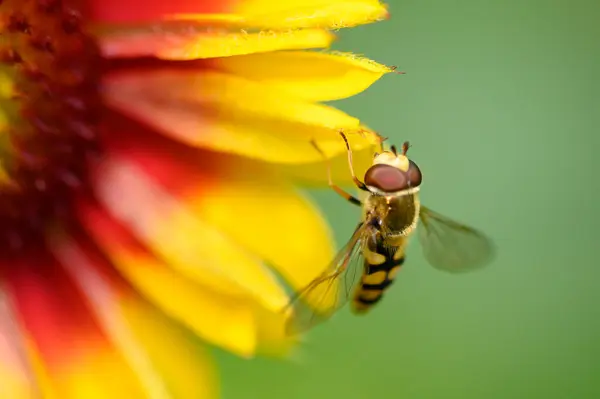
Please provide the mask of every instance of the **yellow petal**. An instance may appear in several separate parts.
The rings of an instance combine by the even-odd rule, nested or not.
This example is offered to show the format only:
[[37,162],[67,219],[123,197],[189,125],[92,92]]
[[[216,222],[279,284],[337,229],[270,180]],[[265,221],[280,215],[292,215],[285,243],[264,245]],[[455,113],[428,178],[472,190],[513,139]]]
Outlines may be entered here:
[[264,356],[284,357],[288,358],[294,354],[294,350],[301,339],[299,335],[294,336],[288,335],[286,330],[287,316],[282,312],[273,312],[261,307],[256,307],[255,314],[257,319],[258,331],[258,342],[257,353]]
[[8,113],[5,109],[6,106],[10,106],[13,101],[10,100],[10,96],[12,95],[13,87],[13,81],[7,72],[9,72],[0,67],[0,134],[0,139],[3,141],[0,141],[3,144],[6,129],[8,126]]
[[37,393],[32,389],[33,385],[31,381],[25,380],[19,375],[5,365],[0,362],[0,378],[2,381],[2,385],[0,385],[0,397],[6,398],[23,399],[35,398]]
[[13,150],[14,143],[11,141],[11,137],[8,133],[12,122],[18,123],[21,117],[20,114],[19,103],[12,99],[15,90],[14,85],[15,78],[14,73],[11,68],[7,68],[0,64],[0,151],[2,155],[0,162],[0,184],[5,184],[10,182],[10,177],[6,171],[7,164],[10,160]]
[[252,298],[240,296],[236,297],[222,293],[206,286],[202,286],[179,275],[148,254],[129,251],[124,247],[119,247],[117,242],[109,245],[105,236],[103,244],[116,266],[140,291],[165,312],[188,327],[196,334],[207,341],[243,356],[249,356],[253,354],[256,346],[255,322],[250,307],[247,303],[252,301]]
[[317,140],[324,151],[346,152],[339,134],[340,129],[346,133],[354,148],[359,149],[377,143],[381,140],[375,133],[365,130],[357,119],[331,107],[300,99],[285,92],[239,77],[227,74],[176,70],[162,70],[121,75],[113,75],[105,81],[105,100],[113,108],[156,129],[162,133],[192,146],[203,147],[225,152],[231,152],[278,163],[298,163],[320,161],[322,157],[311,144],[310,140]]
[[106,352],[95,353],[91,351],[85,359],[80,359],[77,363],[62,369],[59,375],[51,377],[56,383],[56,399],[77,399],[81,398],[92,399],[104,399],[108,397],[116,397],[123,395],[129,397],[147,397],[148,391],[144,392],[133,374],[121,358],[115,354]]
[[331,234],[326,223],[317,208],[295,190],[275,180],[267,180],[245,175],[243,170],[237,173],[233,169],[226,178],[212,184],[210,190],[189,193],[190,203],[194,204],[193,212],[207,222],[225,233],[241,246],[266,260],[295,288],[302,288],[324,270],[334,254],[334,246]]
[[119,269],[141,292],[166,313],[183,324],[200,337],[209,342],[224,348],[242,356],[250,356],[254,353],[257,339],[255,331],[255,321],[250,306],[253,299],[249,297],[227,295],[215,290],[210,287],[202,286],[184,278],[171,270],[150,255],[131,251],[124,247],[120,247],[116,244],[104,244],[111,258]]
[[288,51],[223,58],[215,60],[219,67],[233,74],[244,77],[270,87],[287,92],[308,101],[332,101],[352,96],[363,91],[385,74],[391,72],[395,69],[377,63],[368,59],[359,57],[349,53],[333,53],[329,54],[316,52],[294,51]]
[[[129,325],[138,340],[144,344],[158,371],[167,383],[172,399],[210,399],[218,397],[218,389],[217,376],[213,366],[208,362],[208,355],[190,336],[167,320],[154,309],[149,308],[138,301],[124,302],[122,308],[123,314],[129,321]],[[190,303],[184,304],[189,307]]]
[[374,22],[388,17],[388,12],[385,6],[377,0],[292,0],[288,1],[270,0],[243,0],[233,7],[230,14],[217,14],[213,15],[205,14],[192,15],[188,14],[178,15],[172,15],[173,19],[190,19],[202,21],[226,21],[227,23],[251,27],[274,28],[281,29],[289,28],[318,27],[330,29],[336,29]]
[[99,34],[100,38],[99,44],[103,55],[109,58],[118,57],[122,58],[153,57],[169,60],[187,60],[223,57],[284,50],[325,48],[329,46],[336,37],[328,31],[317,29],[312,29],[277,31],[265,31],[257,33],[252,33],[241,30],[236,31],[215,29],[190,25],[182,32],[182,28],[174,29],[164,25],[161,29],[153,25],[150,30],[140,29],[133,31],[111,31]]
[[[327,173],[327,164],[321,161],[309,163],[292,165],[288,164],[281,164],[276,166],[277,170],[293,181],[304,186],[326,186],[328,182]],[[331,158],[331,170],[332,180],[336,185],[344,187],[355,188],[351,174],[346,152],[336,155]],[[374,153],[379,150],[379,146],[368,146],[367,148],[353,151],[353,168],[356,175],[359,179],[363,180],[366,171],[372,164]]]
[[[242,170],[231,169],[230,173],[213,183],[210,190],[202,191],[196,195],[191,191],[187,196],[198,199],[190,202],[199,204],[195,212],[212,225],[216,226],[245,248],[267,260],[272,267],[280,274],[294,291],[304,288],[328,267],[335,253],[333,241],[327,225],[319,211],[306,199],[293,189],[279,183],[275,180],[264,180],[247,174]],[[285,342],[282,308],[279,315],[263,314],[263,321],[273,330],[266,332],[267,336],[261,339],[271,342],[271,351],[277,347],[284,352],[289,349],[293,342]],[[319,303],[321,298],[316,298],[314,302]]]

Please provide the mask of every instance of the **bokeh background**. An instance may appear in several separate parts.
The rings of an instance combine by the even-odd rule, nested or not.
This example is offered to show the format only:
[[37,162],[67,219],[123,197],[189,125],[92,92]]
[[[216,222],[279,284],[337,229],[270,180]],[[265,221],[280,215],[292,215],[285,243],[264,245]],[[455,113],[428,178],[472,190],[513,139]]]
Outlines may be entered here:
[[[285,399],[458,398],[466,399],[523,398],[600,398],[600,218],[599,201],[600,170],[597,153],[600,149],[600,5],[599,1],[515,0],[388,0],[393,17],[389,21],[341,32],[336,49],[356,52],[406,71],[406,75],[387,76],[364,94],[336,104],[395,142],[412,141],[411,155],[424,172],[423,201],[435,210],[485,230],[500,248],[495,262],[484,271],[455,277],[435,270],[426,264],[416,241],[411,244],[406,266],[385,298],[367,317],[353,317],[347,309],[309,334],[301,362],[289,363],[267,359],[246,361],[218,351],[224,399]],[[325,189],[314,193],[334,227],[339,246],[348,238],[360,213]]]

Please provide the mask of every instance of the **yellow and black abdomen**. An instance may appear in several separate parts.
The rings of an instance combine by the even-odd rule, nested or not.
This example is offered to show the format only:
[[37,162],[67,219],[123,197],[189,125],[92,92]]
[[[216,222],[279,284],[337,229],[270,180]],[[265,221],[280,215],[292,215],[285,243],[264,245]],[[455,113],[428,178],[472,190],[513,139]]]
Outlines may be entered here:
[[403,237],[398,240],[392,245],[384,245],[380,235],[363,248],[364,259],[364,272],[358,285],[355,292],[352,304],[352,311],[356,313],[364,313],[381,300],[384,293],[393,282],[405,259],[404,249],[405,247],[405,238]]

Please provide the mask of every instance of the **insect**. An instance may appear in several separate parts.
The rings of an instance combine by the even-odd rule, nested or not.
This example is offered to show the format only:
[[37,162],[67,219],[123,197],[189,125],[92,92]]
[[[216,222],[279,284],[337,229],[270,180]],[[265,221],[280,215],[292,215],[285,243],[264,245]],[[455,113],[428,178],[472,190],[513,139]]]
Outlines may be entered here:
[[[355,185],[367,194],[366,199],[362,201],[333,184],[329,164],[327,169],[330,187],[349,202],[362,207],[362,218],[349,240],[337,254],[324,272],[292,297],[285,310],[288,316],[286,328],[289,335],[300,333],[327,319],[351,299],[351,310],[357,314],[364,314],[382,299],[384,293],[392,283],[405,261],[405,249],[411,236],[416,231],[426,260],[435,268],[454,273],[469,271],[484,266],[492,258],[493,244],[482,232],[452,220],[421,205],[419,195],[423,176],[418,166],[406,156],[410,144],[405,141],[399,153],[394,145],[388,150],[384,150],[383,145],[380,153],[375,153],[372,166],[365,172],[364,181],[360,181],[354,174],[351,148],[344,133],[340,133],[346,145],[350,172]],[[316,144],[315,148],[324,155]]]

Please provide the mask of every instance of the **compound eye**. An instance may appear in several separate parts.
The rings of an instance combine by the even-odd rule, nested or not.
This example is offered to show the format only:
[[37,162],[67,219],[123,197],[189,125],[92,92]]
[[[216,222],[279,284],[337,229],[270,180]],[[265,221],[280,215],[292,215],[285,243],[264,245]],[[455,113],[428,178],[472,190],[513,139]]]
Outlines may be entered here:
[[390,193],[401,191],[409,187],[408,174],[393,166],[382,164],[378,164],[369,168],[365,175],[365,184],[375,188],[383,192]]
[[409,187],[417,187],[421,184],[422,180],[422,176],[421,172],[419,168],[413,161],[409,161],[409,167],[407,172],[406,172],[409,183]]

